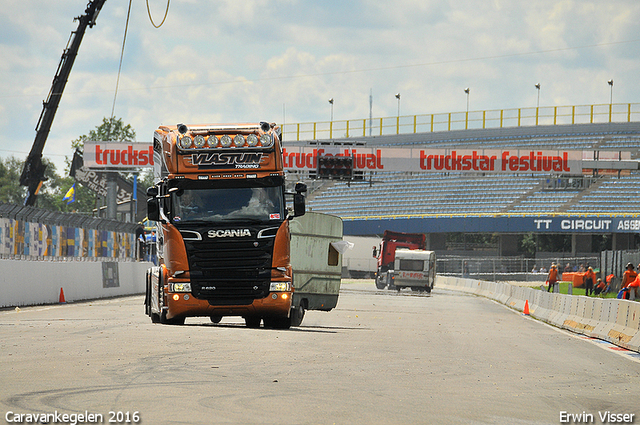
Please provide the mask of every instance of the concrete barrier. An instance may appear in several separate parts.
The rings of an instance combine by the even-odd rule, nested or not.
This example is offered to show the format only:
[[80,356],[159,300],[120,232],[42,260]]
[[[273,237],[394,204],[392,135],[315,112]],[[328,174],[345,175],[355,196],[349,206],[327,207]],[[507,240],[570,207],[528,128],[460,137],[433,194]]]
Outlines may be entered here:
[[153,263],[141,262],[112,262],[74,261],[64,262],[42,261],[0,260],[0,267],[3,271],[0,275],[0,307],[7,307],[58,303],[61,289],[67,302],[145,293],[144,279],[147,268],[151,267]]
[[547,292],[525,287],[518,287],[504,283],[488,282],[454,277],[438,276],[437,287],[464,291],[492,299],[519,311],[523,311],[525,302],[529,302],[530,313],[532,317],[570,331],[605,340],[633,351],[640,352],[640,303],[627,300],[594,298],[582,296],[574,296]]

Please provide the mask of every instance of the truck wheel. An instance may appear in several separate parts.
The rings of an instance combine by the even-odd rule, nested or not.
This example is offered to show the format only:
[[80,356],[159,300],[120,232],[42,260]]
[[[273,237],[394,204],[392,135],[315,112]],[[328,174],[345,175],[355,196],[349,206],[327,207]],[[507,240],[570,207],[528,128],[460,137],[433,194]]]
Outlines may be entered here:
[[151,287],[151,278],[149,273],[147,273],[146,278],[146,287],[145,306],[145,310],[146,314],[150,317],[152,323],[160,323],[161,319],[160,315],[152,312],[151,307],[152,292]]
[[269,318],[264,318],[264,323],[265,327],[275,329],[289,329],[292,323],[291,318],[287,317],[271,317]]
[[175,325],[183,325],[185,322],[185,317],[175,317],[171,319],[167,319],[166,316],[166,310],[163,310],[160,316],[160,321],[162,324]]
[[302,300],[297,308],[293,308],[291,309],[290,320],[290,326],[300,326],[303,320],[305,313],[305,308],[304,303]]
[[248,316],[244,318],[245,320],[246,327],[251,328],[259,328],[260,326],[261,318],[256,316]]
[[426,292],[430,294],[432,290],[432,287],[428,286],[424,289],[426,289]]
[[223,316],[219,316],[213,315],[210,317],[211,322],[216,324],[221,322]]
[[385,289],[386,285],[385,283],[380,280],[382,279],[376,278],[376,285],[377,289],[381,289],[379,290]]

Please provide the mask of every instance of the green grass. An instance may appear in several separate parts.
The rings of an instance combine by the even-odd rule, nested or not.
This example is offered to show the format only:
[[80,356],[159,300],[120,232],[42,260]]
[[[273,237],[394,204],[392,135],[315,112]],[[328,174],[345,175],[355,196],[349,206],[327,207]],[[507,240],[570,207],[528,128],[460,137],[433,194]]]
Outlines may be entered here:
[[[559,282],[559,293],[568,294],[568,289],[571,282]],[[585,289],[580,287],[581,288],[577,288],[573,287],[573,295],[585,295]],[[616,298],[617,293],[610,292],[604,295],[599,295],[595,297],[602,298]],[[546,285],[544,288],[545,292],[547,290]]]

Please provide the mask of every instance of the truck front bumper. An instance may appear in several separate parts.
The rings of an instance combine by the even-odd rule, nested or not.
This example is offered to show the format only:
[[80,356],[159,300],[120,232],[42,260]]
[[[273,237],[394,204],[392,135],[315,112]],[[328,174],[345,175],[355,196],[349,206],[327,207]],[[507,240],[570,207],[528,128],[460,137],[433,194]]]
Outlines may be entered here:
[[208,300],[204,300],[193,297],[191,293],[179,292],[166,294],[167,320],[175,317],[224,316],[238,316],[247,317],[251,316],[268,317],[288,317],[290,312],[292,299],[292,292],[270,292],[267,297],[254,300],[250,305],[211,305]]

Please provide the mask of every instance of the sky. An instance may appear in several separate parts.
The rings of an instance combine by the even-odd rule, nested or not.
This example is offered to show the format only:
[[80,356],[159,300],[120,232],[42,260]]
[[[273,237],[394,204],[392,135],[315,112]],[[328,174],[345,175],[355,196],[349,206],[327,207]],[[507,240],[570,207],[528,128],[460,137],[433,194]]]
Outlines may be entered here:
[[[150,142],[159,124],[256,122],[265,121],[289,124],[330,120],[331,108],[328,99],[333,98],[333,120],[369,118],[369,94],[373,94],[372,117],[395,117],[399,111],[396,93],[401,93],[400,115],[411,115],[465,111],[483,110],[535,107],[539,93],[540,106],[607,104],[640,102],[640,3],[636,0],[418,0],[170,0],[168,13],[162,27],[153,27],[146,4],[156,25],[163,21],[167,0],[133,0],[117,92],[116,87],[129,0],[107,0],[93,28],[87,29],[43,152],[63,174],[65,157],[72,157],[71,141],[99,126],[112,113],[134,128],[139,142]],[[73,18],[84,13],[88,0],[0,0],[0,123],[5,130],[0,136],[0,157],[26,158],[33,144],[37,122],[70,34],[78,27]],[[606,82],[614,79],[613,91]]]

